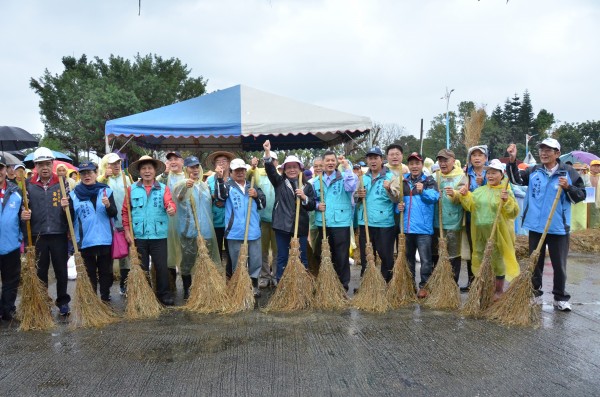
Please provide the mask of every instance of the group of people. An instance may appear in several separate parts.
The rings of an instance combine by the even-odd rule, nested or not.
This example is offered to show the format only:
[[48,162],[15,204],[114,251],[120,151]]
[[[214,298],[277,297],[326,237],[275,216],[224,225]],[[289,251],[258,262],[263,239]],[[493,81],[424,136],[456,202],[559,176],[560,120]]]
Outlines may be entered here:
[[[70,297],[67,292],[68,232],[66,210],[73,215],[75,235],[69,238],[79,246],[90,280],[104,302],[109,302],[115,261],[111,250],[114,233],[123,233],[127,242],[136,246],[144,270],[156,269],[156,296],[165,306],[173,305],[177,273],[182,279],[184,300],[189,297],[193,271],[200,235],[215,263],[226,262],[226,277],[231,277],[237,265],[240,249],[245,240],[248,245],[248,266],[256,297],[264,287],[277,285],[285,270],[291,238],[298,235],[302,263],[316,277],[319,267],[322,239],[327,237],[335,270],[346,292],[350,283],[350,248],[356,232],[360,249],[361,275],[365,272],[367,235],[380,261],[383,279],[391,281],[400,225],[406,237],[405,252],[419,299],[428,296],[426,284],[439,258],[438,247],[440,233],[445,237],[455,280],[458,284],[465,245],[469,247],[466,260],[468,279],[465,292],[479,271],[487,241],[494,238],[494,251],[490,258],[496,279],[496,299],[502,294],[505,284],[519,273],[514,247],[514,223],[519,211],[511,186],[528,185],[522,226],[529,230],[530,251],[534,250],[542,236],[547,219],[552,218],[544,245],[548,247],[554,272],[553,291],[555,308],[570,311],[569,296],[566,290],[566,268],[571,220],[571,205],[585,200],[584,180],[574,168],[560,162],[560,143],[549,137],[538,145],[541,164],[521,170],[516,166],[516,145],[508,146],[509,164],[489,158],[485,144],[470,148],[464,170],[451,150],[443,149],[436,154],[437,170],[428,169],[421,153],[408,154],[405,165],[402,145],[392,144],[383,151],[377,146],[367,150],[364,163],[351,164],[349,160],[329,150],[314,160],[312,171],[296,156],[288,155],[281,165],[268,140],[264,143],[263,169],[258,167],[260,160],[252,157],[250,164],[226,151],[215,151],[206,158],[215,171],[205,180],[200,160],[194,156],[184,158],[177,150],[167,154],[167,164],[146,155],[129,165],[128,175],[122,170],[122,158],[112,152],[103,157],[98,166],[90,161],[79,165],[79,183],[66,183],[66,197],[61,194],[58,174],[53,171],[54,155],[43,146],[34,152],[35,170],[29,179],[13,182],[8,179],[6,162],[0,156],[0,268],[2,280],[1,319],[12,320],[20,277],[20,255],[24,245],[34,244],[39,278],[47,285],[50,262],[56,277],[56,304],[61,315],[68,316]],[[545,248],[532,277],[536,297],[541,297]],[[126,295],[129,259],[118,259],[121,294]],[[563,189],[554,213],[550,212],[558,187]],[[32,241],[26,241],[25,224],[30,224]],[[417,251],[421,265],[418,278],[416,273]],[[27,195],[28,207],[24,207],[23,192]],[[497,222],[494,237],[491,228]]]

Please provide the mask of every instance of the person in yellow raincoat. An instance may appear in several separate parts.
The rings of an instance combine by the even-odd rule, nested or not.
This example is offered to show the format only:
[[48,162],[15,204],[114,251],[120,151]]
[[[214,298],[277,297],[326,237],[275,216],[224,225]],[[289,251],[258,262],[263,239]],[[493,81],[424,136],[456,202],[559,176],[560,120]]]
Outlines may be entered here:
[[[495,242],[494,251],[490,258],[496,279],[494,300],[497,300],[503,292],[505,279],[509,282],[520,273],[514,246],[515,241],[514,220],[519,215],[519,208],[513,193],[510,189],[505,191],[504,174],[504,166],[499,160],[493,159],[486,168],[487,184],[476,189],[471,193],[466,185],[459,190],[459,199],[464,209],[471,212],[471,231],[473,238],[472,269],[474,274],[478,275],[481,264],[484,258],[484,253],[487,242],[490,237],[500,200],[504,202],[494,238]],[[450,195],[455,195],[454,191]]]

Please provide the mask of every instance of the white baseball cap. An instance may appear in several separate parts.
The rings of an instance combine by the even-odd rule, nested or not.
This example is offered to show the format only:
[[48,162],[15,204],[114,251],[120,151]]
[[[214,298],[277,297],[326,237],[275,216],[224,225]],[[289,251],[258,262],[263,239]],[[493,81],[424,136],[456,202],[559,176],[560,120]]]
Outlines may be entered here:
[[232,160],[230,164],[230,169],[233,170],[239,169],[242,168],[247,169],[247,166],[244,161],[240,158],[236,158]]
[[538,149],[541,146],[546,146],[557,150],[560,151],[561,149],[560,143],[555,139],[553,138],[546,138],[541,142],[537,144]]
[[503,174],[505,171],[505,164],[504,164],[497,159],[494,159],[490,161],[488,165],[483,168],[486,170],[493,169],[501,171]]

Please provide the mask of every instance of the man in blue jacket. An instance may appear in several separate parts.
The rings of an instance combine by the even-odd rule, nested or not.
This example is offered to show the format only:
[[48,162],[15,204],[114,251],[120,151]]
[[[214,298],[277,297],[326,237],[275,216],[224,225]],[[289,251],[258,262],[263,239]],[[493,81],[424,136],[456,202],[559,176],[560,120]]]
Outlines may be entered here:
[[[352,224],[353,204],[353,195],[357,185],[358,178],[353,172],[348,160],[341,157],[341,162],[343,173],[338,170],[337,155],[332,151],[326,151],[323,156],[324,169],[322,175],[312,179],[318,211],[315,211],[315,224],[317,228],[316,240],[322,240],[322,217],[325,216],[326,233],[331,249],[332,261],[337,274],[346,292],[350,281],[349,251],[350,247],[350,228]],[[316,256],[320,262],[321,252],[315,252]],[[321,180],[323,188],[323,201],[321,201]]]
[[[570,296],[565,290],[567,257],[569,249],[569,242],[571,211],[571,204],[583,201],[586,196],[584,182],[578,173],[570,166],[560,162],[560,144],[556,139],[546,138],[537,146],[541,164],[519,172],[516,162],[517,149],[515,144],[510,144],[507,150],[510,160],[507,170],[508,176],[513,184],[528,186],[526,205],[523,215],[523,227],[529,230],[529,252],[533,252],[541,239],[548,217],[552,218],[548,233],[540,251],[538,262],[533,274],[532,279],[536,303],[542,303],[542,277],[545,258],[546,246],[549,252],[554,274],[553,284],[554,306],[557,310],[570,311],[571,307],[569,302]],[[549,213],[559,185],[563,190],[554,213]]]
[[0,156],[0,274],[2,282],[2,291],[0,299],[0,318],[5,321],[12,321],[16,308],[15,304],[20,278],[21,263],[20,262],[20,250],[22,238],[20,227],[20,218],[22,198],[17,185],[7,180],[7,168],[4,156]]
[[389,188],[394,175],[388,168],[383,165],[383,153],[379,147],[373,147],[366,153],[367,163],[369,169],[363,177],[363,187],[356,190],[356,197],[361,200],[357,204],[359,231],[359,238],[361,257],[361,276],[366,268],[366,237],[364,213],[362,203],[366,201],[370,241],[374,250],[379,256],[381,260],[381,271],[384,278],[387,282],[391,281],[394,258],[393,256],[396,236],[394,213],[394,206]]
[[423,289],[433,270],[432,251],[433,222],[435,211],[435,205],[439,198],[439,194],[436,183],[432,176],[426,176],[423,172],[423,157],[414,151],[408,158],[408,166],[410,173],[404,175],[404,179],[401,188],[397,177],[392,183],[391,191],[394,196],[399,198],[402,187],[403,199],[398,205],[398,210],[403,213],[404,231],[406,235],[406,255],[415,284],[416,253],[418,249],[421,265],[420,272],[419,297],[427,296]]
[[259,297],[258,278],[260,274],[262,262],[260,216],[259,211],[266,206],[266,197],[260,188],[250,188],[250,183],[246,179],[247,166],[241,158],[232,159],[230,166],[233,178],[226,182],[223,178],[222,170],[218,170],[216,175],[218,186],[217,199],[225,202],[225,236],[232,262],[232,273],[236,269],[241,246],[244,241],[249,200],[253,200],[250,211],[250,222],[248,226],[248,267],[254,290],[255,297]]

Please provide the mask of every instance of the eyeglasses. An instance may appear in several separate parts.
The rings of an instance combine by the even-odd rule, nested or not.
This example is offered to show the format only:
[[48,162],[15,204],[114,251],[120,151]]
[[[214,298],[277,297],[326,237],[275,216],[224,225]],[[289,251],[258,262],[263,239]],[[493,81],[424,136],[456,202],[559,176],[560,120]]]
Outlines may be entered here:
[[539,148],[538,151],[539,153],[543,153],[547,154],[555,152],[555,149],[551,148]]

